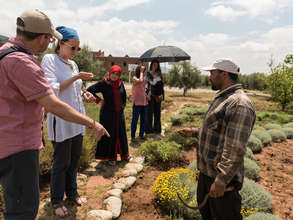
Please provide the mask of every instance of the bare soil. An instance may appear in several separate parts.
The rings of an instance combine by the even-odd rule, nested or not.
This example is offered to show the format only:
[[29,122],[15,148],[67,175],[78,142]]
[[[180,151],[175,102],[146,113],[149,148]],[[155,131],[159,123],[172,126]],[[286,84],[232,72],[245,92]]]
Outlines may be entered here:
[[281,143],[275,143],[271,146],[265,147],[260,154],[255,154],[255,158],[257,159],[258,163],[261,167],[259,174],[260,175],[259,184],[263,186],[266,190],[272,194],[273,206],[273,214],[278,216],[285,220],[293,220],[293,140],[288,140]]

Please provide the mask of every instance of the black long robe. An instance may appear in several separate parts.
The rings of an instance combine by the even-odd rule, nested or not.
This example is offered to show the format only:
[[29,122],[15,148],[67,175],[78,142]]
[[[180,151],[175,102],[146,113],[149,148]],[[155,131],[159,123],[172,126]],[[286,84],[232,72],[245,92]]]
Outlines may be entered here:
[[[103,97],[104,103],[100,110],[100,123],[103,125],[110,135],[110,138],[104,135],[98,143],[95,155],[96,159],[116,161],[117,159],[117,154],[119,153],[122,160],[127,159],[129,155],[127,138],[125,122],[124,112],[124,108],[126,104],[126,91],[123,83],[117,88],[114,87],[106,81],[102,80],[86,89],[91,93],[98,99],[100,99],[96,93],[102,93]],[[120,109],[115,108],[115,98],[120,100]],[[114,89],[118,89],[121,95],[115,95]],[[117,91],[116,94],[119,94]]]

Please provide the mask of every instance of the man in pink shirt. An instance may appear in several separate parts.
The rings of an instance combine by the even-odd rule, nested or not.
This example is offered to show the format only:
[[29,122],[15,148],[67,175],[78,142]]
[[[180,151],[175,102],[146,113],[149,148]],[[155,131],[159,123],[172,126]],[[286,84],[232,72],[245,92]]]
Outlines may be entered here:
[[84,125],[90,128],[99,140],[104,134],[109,135],[102,125],[90,118],[76,111],[68,105],[56,98],[46,80],[43,72],[38,61],[34,55],[38,55],[46,50],[50,42],[54,41],[54,37],[61,39],[62,35],[55,30],[49,18],[43,13],[37,10],[23,12],[17,19],[17,33],[15,38],[10,38],[9,41],[0,48],[0,54],[9,48],[14,47],[21,48],[22,52],[14,52],[7,55],[0,60],[0,167],[0,183],[3,188],[6,209],[3,216],[7,220],[32,220],[36,218],[38,210],[39,200],[39,149],[43,147],[42,140],[42,123],[44,114],[43,107],[48,111],[68,121]]

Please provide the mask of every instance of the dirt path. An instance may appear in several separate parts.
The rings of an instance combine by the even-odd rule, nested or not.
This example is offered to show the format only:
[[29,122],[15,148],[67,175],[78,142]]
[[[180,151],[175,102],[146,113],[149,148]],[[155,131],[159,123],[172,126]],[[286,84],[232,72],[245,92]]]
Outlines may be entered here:
[[293,140],[287,140],[286,142],[276,143],[271,146],[263,148],[262,154],[256,154],[255,157],[261,166],[261,168],[259,173],[260,177],[259,184],[263,186],[266,190],[272,194],[273,206],[273,211],[274,215],[280,216],[284,220],[293,220]]

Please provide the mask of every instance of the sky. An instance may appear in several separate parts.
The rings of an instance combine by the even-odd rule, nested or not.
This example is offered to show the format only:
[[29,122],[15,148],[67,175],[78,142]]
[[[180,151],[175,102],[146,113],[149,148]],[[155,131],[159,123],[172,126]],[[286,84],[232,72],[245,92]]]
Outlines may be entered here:
[[199,68],[210,65],[218,58],[228,58],[234,61],[240,68],[242,74],[249,74],[255,72],[269,73],[268,64],[271,58],[277,63],[283,61],[286,55],[292,53],[293,43],[293,7],[292,0],[69,0],[0,0],[0,34],[10,37],[15,35],[15,25],[16,19],[24,10],[39,9],[50,17],[54,26],[66,26],[74,28],[78,31],[82,45],[86,44],[94,51],[103,50],[106,56],[123,56],[127,55],[137,57],[149,49],[161,45],[170,45],[179,47],[191,56],[191,63]]

